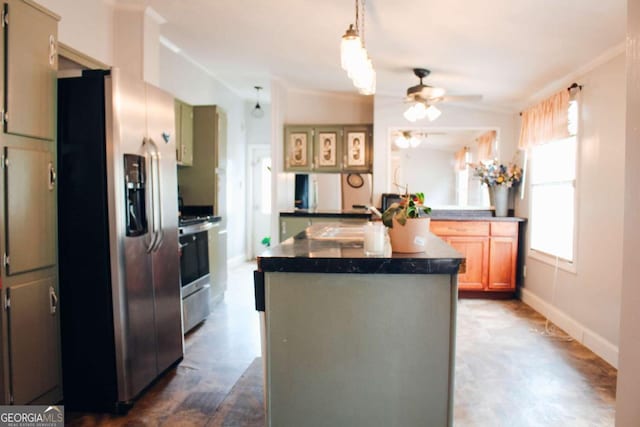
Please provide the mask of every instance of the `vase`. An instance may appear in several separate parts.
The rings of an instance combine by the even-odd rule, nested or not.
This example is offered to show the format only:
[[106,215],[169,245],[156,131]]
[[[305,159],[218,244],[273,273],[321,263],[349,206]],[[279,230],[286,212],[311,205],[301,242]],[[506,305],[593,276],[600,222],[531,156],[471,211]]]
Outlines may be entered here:
[[389,236],[391,243],[392,251],[399,253],[416,253],[425,252],[427,239],[430,227],[430,217],[408,218],[404,226],[397,222],[395,216],[392,221],[393,227],[388,230]]
[[494,197],[495,217],[504,217],[508,216],[509,192],[510,188],[505,185],[497,185],[492,187],[493,191]]

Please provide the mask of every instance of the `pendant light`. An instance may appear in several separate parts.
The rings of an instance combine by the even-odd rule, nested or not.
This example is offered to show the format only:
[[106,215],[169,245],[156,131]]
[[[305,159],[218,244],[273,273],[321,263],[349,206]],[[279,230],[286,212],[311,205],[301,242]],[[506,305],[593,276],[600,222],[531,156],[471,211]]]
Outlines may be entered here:
[[264,115],[264,111],[260,105],[259,102],[259,96],[260,90],[264,89],[260,86],[253,86],[256,90],[257,94],[256,99],[257,99],[256,104],[252,111],[251,110],[251,115],[256,118],[262,118]]
[[[355,24],[350,24],[342,38],[341,43],[341,66],[345,70],[355,86],[361,94],[370,95],[375,93],[376,81],[376,75],[370,58],[365,47],[364,38],[364,0],[356,0],[355,5],[356,19]],[[359,6],[359,1],[362,1],[362,18],[360,17]],[[360,28],[362,31],[362,38],[360,35]]]

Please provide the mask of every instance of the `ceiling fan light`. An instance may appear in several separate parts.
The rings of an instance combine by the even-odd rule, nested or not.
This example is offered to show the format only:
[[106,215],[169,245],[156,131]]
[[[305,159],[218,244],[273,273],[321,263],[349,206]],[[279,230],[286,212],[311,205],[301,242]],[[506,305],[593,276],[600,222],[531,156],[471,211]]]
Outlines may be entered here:
[[409,144],[409,141],[402,135],[400,135],[395,138],[394,142],[397,147],[402,149],[407,148],[408,148]]
[[412,148],[414,148],[421,144],[421,140],[415,136],[411,136],[408,141],[409,146]]
[[411,122],[415,122],[418,119],[414,106],[412,105],[405,111],[403,115],[404,115],[405,119]]
[[432,105],[425,110],[425,115],[428,119],[429,121],[433,121],[437,119],[442,113],[439,109]]

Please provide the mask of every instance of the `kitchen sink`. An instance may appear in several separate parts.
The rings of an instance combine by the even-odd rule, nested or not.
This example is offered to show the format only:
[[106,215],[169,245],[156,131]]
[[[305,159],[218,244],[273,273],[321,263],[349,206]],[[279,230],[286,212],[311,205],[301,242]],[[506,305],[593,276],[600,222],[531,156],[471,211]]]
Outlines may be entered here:
[[310,239],[315,240],[344,241],[364,241],[364,236],[363,225],[358,226],[327,226],[322,228],[311,234]]

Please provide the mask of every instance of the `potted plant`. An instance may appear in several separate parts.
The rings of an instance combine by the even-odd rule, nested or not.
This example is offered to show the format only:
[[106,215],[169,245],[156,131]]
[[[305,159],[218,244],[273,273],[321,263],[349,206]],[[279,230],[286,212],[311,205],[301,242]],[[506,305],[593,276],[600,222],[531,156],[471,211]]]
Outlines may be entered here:
[[424,193],[418,193],[411,195],[407,190],[401,201],[391,204],[385,211],[382,216],[382,221],[389,229],[389,235],[393,252],[406,253],[411,253],[424,252],[426,249],[426,243],[430,225],[430,218],[428,215],[431,211],[430,207],[424,205]]
[[489,190],[491,204],[495,209],[495,216],[499,216],[503,217],[508,215],[508,201],[510,189],[518,186],[522,179],[522,168],[512,162],[507,165],[500,163],[497,159],[490,162],[480,162],[476,164],[471,163],[470,166],[474,171],[474,175],[480,179],[482,183],[487,185]]

